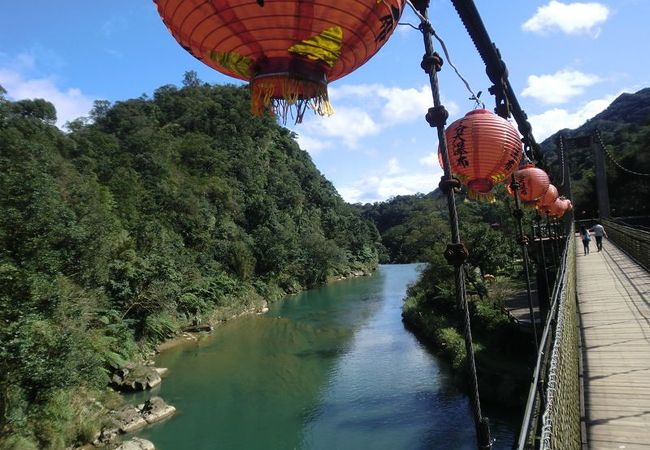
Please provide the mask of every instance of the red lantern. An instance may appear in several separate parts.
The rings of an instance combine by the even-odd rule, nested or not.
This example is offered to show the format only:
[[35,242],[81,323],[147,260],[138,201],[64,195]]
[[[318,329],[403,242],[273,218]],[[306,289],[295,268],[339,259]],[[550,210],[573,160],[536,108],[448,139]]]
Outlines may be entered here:
[[[513,173],[517,187],[518,196],[520,200],[527,204],[533,203],[544,195],[548,190],[550,183],[548,175],[542,170],[536,167],[532,164],[527,164]],[[512,197],[514,194],[509,184],[506,189]]]
[[452,173],[467,185],[469,198],[473,198],[490,200],[494,198],[491,192],[495,185],[510,176],[517,167],[522,157],[521,142],[518,132],[508,121],[484,109],[477,109],[468,113],[462,118],[452,123],[447,129],[445,133],[447,141]]
[[300,122],[307,107],[322,115],[333,113],[327,94],[327,84],[355,70],[371,58],[383,45],[396,27],[407,0],[154,0],[164,23],[182,47],[207,65],[227,75],[250,82],[253,113],[260,115],[269,109],[282,115],[285,120],[289,107],[296,111],[296,122]]
[[546,210],[546,214],[548,217],[557,218],[562,217],[568,209],[570,203],[568,200],[561,198],[557,198]]
[[536,201],[536,207],[539,211],[544,212],[555,202],[559,194],[556,187],[550,183],[549,186],[545,194],[541,198]]

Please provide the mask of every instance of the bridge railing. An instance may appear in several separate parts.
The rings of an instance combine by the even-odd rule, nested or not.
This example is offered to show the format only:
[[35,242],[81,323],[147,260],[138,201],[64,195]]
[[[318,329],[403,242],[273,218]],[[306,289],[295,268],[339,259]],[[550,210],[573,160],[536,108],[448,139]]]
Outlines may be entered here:
[[528,449],[579,449],[581,445],[580,422],[579,349],[575,272],[575,234],[572,224],[568,229],[561,260],[551,298],[551,303],[540,343],[540,347],[526,406],[517,448],[521,450]]
[[650,232],[619,223],[618,221],[604,219],[603,222],[608,237],[616,246],[627,254],[647,270],[650,271]]

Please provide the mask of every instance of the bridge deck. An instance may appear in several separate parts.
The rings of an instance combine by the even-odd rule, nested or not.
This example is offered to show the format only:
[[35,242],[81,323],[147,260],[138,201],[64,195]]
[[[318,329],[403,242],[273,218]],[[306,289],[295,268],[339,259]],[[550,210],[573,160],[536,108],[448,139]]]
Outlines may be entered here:
[[576,238],[577,250],[577,283],[578,301],[581,325],[585,414],[584,420],[589,449],[650,449],[650,275],[607,240],[603,244],[603,252],[596,252],[595,241],[591,243],[592,252],[584,257],[581,240]]

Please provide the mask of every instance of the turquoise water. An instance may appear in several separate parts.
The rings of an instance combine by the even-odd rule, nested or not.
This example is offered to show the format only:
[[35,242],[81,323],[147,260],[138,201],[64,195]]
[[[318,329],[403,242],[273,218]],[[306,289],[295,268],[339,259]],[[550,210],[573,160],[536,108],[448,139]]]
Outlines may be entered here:
[[[157,366],[169,368],[168,376],[154,393],[178,408],[175,416],[137,434],[154,442],[158,450],[199,449],[283,450],[288,449],[409,449],[475,449],[474,431],[468,399],[453,387],[447,368],[406,330],[401,321],[401,307],[407,286],[418,278],[417,265],[385,265],[375,275],[341,282],[300,294],[278,303],[265,315],[241,318],[221,326],[207,339],[168,350],[157,356]],[[509,449],[514,438],[513,427],[506,422],[493,420],[492,432],[498,440],[495,448]]]

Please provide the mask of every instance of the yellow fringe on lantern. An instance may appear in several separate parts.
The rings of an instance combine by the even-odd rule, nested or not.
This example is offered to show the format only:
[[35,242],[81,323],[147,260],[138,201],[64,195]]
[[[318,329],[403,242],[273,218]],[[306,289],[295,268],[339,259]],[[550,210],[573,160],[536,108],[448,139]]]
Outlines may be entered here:
[[[306,110],[311,109],[317,114],[323,116],[335,113],[328,99],[327,87],[325,83],[299,79],[292,79],[285,75],[273,75],[253,79],[250,84],[251,90],[251,110],[254,115],[260,116],[266,112],[279,117],[284,125],[290,113],[295,119],[295,123],[301,123]],[[281,96],[277,95],[279,90]]]
[[486,203],[492,203],[496,202],[496,198],[494,192],[481,193],[468,188],[468,198],[479,202]]
[[503,173],[499,173],[495,175],[491,175],[490,178],[491,180],[495,185],[500,183],[505,180],[506,177],[505,176]]

